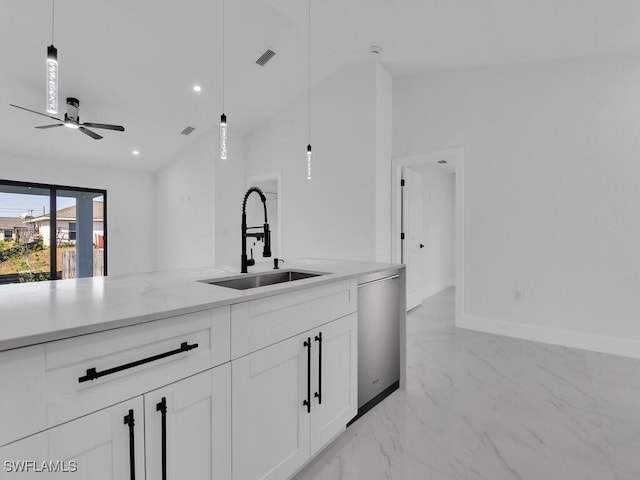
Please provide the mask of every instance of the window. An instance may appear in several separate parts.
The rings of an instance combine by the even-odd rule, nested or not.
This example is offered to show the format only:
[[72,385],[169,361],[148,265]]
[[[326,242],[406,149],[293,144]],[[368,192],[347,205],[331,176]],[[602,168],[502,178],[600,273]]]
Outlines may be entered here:
[[93,189],[0,180],[0,228],[4,227],[4,242],[0,242],[0,284],[9,283],[97,276],[106,275],[107,256],[106,230],[106,191]]
[[76,239],[76,223],[71,223],[70,221],[68,228],[68,235],[69,241],[75,241]]

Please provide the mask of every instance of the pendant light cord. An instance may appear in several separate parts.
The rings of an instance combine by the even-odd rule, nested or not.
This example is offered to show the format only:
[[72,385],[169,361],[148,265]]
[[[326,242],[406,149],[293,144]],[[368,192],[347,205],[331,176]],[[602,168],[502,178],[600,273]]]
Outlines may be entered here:
[[53,46],[54,42],[54,35],[55,29],[54,31],[55,21],[55,0],[52,0],[52,39],[51,43]]
[[311,0],[308,0],[308,132],[309,146],[311,143]]
[[224,109],[225,96],[225,0],[222,0],[222,111],[224,114],[225,108]]

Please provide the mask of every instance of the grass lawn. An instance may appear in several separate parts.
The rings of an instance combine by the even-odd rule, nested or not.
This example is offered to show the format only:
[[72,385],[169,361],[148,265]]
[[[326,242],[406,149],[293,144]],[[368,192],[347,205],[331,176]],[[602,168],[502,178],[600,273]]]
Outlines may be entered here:
[[[46,246],[44,249],[37,251],[29,252],[28,259],[28,265],[27,263],[25,255],[15,256],[3,262],[0,262],[0,275],[7,274],[11,274],[29,270],[34,270],[40,272],[49,272],[50,268],[50,249]],[[62,269],[62,252],[65,250],[74,249],[74,246],[66,247],[60,246],[57,250],[57,260],[58,270]]]

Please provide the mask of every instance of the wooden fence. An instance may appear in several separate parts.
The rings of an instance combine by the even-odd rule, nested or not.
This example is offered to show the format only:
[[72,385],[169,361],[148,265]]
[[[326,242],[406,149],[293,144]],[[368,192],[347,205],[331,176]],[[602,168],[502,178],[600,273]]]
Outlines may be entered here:
[[[62,250],[62,279],[76,278],[76,250]],[[93,251],[93,276],[104,276],[104,250],[98,249]]]

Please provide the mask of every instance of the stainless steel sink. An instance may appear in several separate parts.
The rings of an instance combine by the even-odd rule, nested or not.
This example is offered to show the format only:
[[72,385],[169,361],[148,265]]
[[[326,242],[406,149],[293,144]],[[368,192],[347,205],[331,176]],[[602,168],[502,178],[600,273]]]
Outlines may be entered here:
[[327,273],[315,272],[311,272],[288,270],[290,271],[268,272],[253,274],[246,274],[242,276],[230,278],[225,278],[217,280],[203,280],[202,282],[213,285],[236,289],[243,290],[276,284],[295,281],[323,275]]

